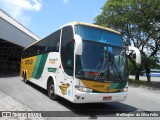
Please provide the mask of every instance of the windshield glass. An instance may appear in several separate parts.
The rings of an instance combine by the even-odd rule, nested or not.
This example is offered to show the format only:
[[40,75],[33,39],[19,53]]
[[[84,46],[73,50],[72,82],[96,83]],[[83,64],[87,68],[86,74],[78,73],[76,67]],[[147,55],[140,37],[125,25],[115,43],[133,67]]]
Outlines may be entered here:
[[87,40],[97,42],[103,43],[111,45],[119,46],[123,46],[123,44],[122,39],[120,34],[113,32],[97,28],[83,25],[76,25],[75,28],[75,33],[81,36],[83,40]]
[[82,79],[86,79],[102,81],[114,81],[118,80],[118,81],[122,80],[126,80],[127,76],[127,75],[126,56],[124,48],[120,47],[113,47],[102,44],[101,44],[90,42],[83,41],[83,52],[81,56],[77,55],[76,58],[76,77]]

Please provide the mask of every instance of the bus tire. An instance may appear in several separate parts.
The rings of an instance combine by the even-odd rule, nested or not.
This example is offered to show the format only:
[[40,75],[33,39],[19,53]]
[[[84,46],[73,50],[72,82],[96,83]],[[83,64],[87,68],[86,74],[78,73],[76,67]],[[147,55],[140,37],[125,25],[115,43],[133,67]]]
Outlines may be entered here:
[[58,99],[58,97],[55,93],[55,88],[54,84],[52,80],[50,80],[48,84],[48,85],[47,89],[49,98],[55,101],[59,100]]
[[28,83],[28,82],[26,78],[26,74],[24,74],[23,76],[23,80],[27,85]]

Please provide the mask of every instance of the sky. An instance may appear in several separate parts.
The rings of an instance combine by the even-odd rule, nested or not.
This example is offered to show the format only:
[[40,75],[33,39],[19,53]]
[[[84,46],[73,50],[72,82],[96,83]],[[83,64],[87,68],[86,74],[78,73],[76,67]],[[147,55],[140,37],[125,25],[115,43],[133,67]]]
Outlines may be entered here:
[[67,23],[77,21],[81,22],[94,23],[94,18],[103,11],[101,9],[107,0],[0,0],[0,9],[4,10],[7,13],[19,22],[26,27],[36,35],[40,37],[41,38],[45,37],[50,34],[57,30],[60,27]]

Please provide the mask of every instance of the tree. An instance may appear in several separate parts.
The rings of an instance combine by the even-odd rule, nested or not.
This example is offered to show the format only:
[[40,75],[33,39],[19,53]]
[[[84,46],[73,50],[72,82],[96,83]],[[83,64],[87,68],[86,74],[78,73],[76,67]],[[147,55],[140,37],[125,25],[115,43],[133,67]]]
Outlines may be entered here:
[[[122,36],[123,36],[124,42],[128,42],[139,49],[142,55],[142,63],[145,69],[147,74],[147,79],[149,83],[150,81],[149,71],[150,67],[149,62],[146,61],[156,56],[160,49],[159,42],[160,44],[160,19],[159,21],[160,15],[160,1],[158,0],[108,0],[102,9],[102,13],[95,18],[95,24],[101,25],[105,27],[109,27],[118,31],[121,32]],[[134,60],[134,56],[128,55],[128,57],[132,64],[135,70],[135,79],[139,81],[140,68],[142,67],[141,65],[137,65]]]

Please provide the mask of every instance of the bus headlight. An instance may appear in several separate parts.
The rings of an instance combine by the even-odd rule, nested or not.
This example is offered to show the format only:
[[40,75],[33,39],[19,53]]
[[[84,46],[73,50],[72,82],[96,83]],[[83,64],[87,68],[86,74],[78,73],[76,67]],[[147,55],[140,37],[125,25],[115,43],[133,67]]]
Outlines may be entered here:
[[75,88],[80,91],[83,92],[92,92],[93,90],[89,88],[82,86],[76,86]]
[[128,87],[124,87],[126,88],[121,89],[121,92],[127,92],[128,91]]

